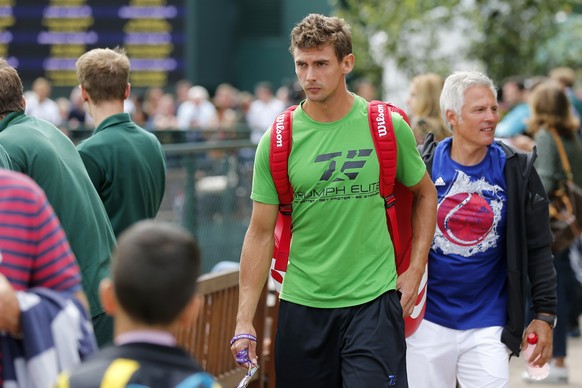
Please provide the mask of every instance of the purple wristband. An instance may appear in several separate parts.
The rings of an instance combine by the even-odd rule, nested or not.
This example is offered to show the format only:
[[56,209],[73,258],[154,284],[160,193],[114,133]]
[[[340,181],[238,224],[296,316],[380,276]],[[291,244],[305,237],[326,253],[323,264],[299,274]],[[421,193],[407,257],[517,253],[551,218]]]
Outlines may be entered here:
[[257,338],[254,335],[250,334],[238,334],[231,338],[230,343],[231,347],[234,343],[235,342],[241,339],[247,339],[252,341],[257,342]]

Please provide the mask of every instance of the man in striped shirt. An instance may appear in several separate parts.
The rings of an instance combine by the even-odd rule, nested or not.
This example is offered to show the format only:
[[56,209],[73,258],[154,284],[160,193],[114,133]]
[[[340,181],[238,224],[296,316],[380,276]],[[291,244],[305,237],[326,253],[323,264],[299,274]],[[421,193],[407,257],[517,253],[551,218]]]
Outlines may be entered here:
[[[21,339],[21,307],[19,303],[18,293],[37,287],[56,291],[65,298],[77,297],[87,309],[88,303],[82,290],[79,269],[66,237],[55,214],[44,193],[35,182],[25,175],[0,168],[0,332],[5,332],[9,336]],[[13,360],[4,360],[1,349],[5,346],[6,337],[0,337],[0,387],[3,386],[5,364]]]

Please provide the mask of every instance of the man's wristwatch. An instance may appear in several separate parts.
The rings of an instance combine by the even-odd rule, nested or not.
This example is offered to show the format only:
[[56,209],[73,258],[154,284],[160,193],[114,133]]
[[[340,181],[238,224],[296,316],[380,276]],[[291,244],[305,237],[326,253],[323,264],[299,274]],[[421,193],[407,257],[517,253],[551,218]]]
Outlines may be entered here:
[[546,314],[541,314],[539,313],[534,316],[534,319],[543,321],[549,324],[551,329],[554,329],[557,323],[557,317],[556,315]]

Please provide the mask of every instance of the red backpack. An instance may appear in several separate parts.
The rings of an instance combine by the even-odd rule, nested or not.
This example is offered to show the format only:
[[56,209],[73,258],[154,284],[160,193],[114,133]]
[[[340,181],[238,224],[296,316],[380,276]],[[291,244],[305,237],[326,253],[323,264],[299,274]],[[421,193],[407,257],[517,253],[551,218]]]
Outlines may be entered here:
[[[397,273],[401,274],[409,268],[412,236],[411,220],[413,196],[408,188],[396,180],[397,158],[397,145],[392,123],[391,112],[399,113],[409,124],[408,116],[399,108],[391,104],[380,101],[371,101],[368,107],[369,124],[380,166],[380,194],[385,200],[387,224],[394,247]],[[279,213],[275,229],[275,245],[270,273],[277,290],[280,291],[287,267],[292,233],[292,211],[293,193],[288,174],[288,158],[291,151],[292,139],[292,115],[297,106],[292,106],[276,117],[271,130],[270,155],[270,169],[279,198]],[[424,316],[426,296],[427,270],[426,269],[420,285],[413,313],[405,319],[405,333],[407,337],[415,332]]]

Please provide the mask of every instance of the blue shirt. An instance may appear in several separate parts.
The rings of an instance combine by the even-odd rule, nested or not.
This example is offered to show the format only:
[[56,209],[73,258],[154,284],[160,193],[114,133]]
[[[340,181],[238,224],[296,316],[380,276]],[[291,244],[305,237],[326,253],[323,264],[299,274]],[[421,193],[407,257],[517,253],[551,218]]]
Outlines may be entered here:
[[432,174],[438,194],[437,225],[428,261],[428,289],[425,319],[445,327],[462,330],[494,326],[503,326],[506,322],[506,311],[507,299],[506,290],[507,268],[505,253],[506,203],[506,186],[503,171],[506,159],[504,151],[496,144],[489,146],[487,155],[479,164],[472,166],[463,166],[450,159],[451,138],[441,141],[435,151]]
[[527,128],[526,121],[530,116],[530,110],[528,104],[523,103],[516,106],[506,114],[496,127],[495,134],[498,137],[512,137],[520,134],[524,134]]

